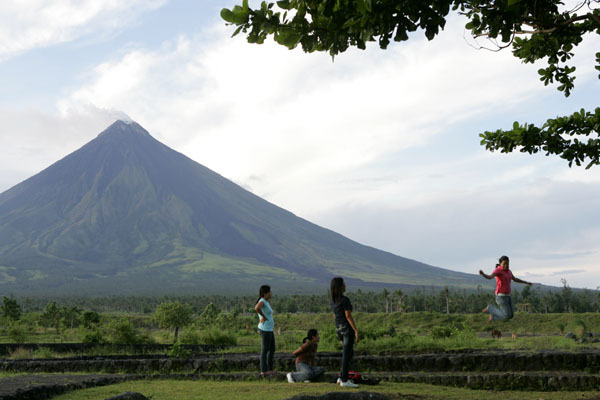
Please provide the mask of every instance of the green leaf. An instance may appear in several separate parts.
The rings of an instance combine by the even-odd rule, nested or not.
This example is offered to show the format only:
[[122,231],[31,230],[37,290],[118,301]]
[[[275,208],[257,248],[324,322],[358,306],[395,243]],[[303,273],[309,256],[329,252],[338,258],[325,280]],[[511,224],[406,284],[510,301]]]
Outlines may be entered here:
[[359,13],[364,14],[370,13],[372,10],[372,5],[371,0],[357,0],[357,8],[359,12]]
[[[354,18],[350,18],[342,25],[342,29],[345,29],[355,24],[361,20]],[[596,67],[599,68],[600,70],[600,67]]]
[[222,19],[230,23],[234,23],[234,16],[232,11],[226,8],[223,8],[220,14]]
[[287,27],[283,27],[275,36],[274,38],[276,42],[289,48],[290,49],[294,48],[300,41],[302,39],[303,35],[294,29]]
[[290,10],[292,7],[289,1],[290,0],[280,0],[282,1],[277,1],[277,4],[279,8],[286,10]]
[[234,32],[231,37],[233,37],[237,35],[242,30],[243,26],[244,25],[240,25]]
[[233,14],[231,18],[233,23],[237,25],[243,24],[248,22],[249,10],[250,9],[239,7],[241,6],[234,6],[232,13]]

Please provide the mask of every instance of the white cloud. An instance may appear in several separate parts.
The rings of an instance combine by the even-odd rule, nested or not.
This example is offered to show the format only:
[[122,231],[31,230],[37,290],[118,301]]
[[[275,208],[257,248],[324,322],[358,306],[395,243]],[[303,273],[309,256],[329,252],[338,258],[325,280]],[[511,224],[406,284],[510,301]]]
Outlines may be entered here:
[[70,41],[91,33],[113,32],[135,19],[138,14],[144,11],[155,9],[163,5],[168,0],[133,0],[125,2],[118,0],[85,0],[81,1],[63,0],[3,0],[0,4],[0,61],[32,49]]
[[2,158],[0,166],[0,193],[35,174],[77,149],[92,139],[114,121],[116,114],[110,111],[88,108],[62,116],[54,116],[31,110],[0,109],[0,121],[2,121],[2,130],[0,134],[0,147],[2,151]]
[[[487,183],[478,180],[475,175],[466,181],[456,168],[449,166],[447,187],[431,191],[422,191],[422,185],[400,185],[389,189],[379,202],[372,200],[349,204],[319,214],[309,215],[309,219],[348,236],[357,241],[430,264],[464,272],[475,273],[480,269],[492,268],[498,257],[503,254],[510,255],[516,276],[526,275],[536,282],[559,286],[561,277],[567,279],[572,286],[594,288],[600,284],[600,276],[597,272],[597,261],[600,254],[600,230],[597,226],[600,215],[596,205],[600,199],[600,185],[596,184],[560,182],[539,177],[539,172],[533,173],[522,183],[497,181],[492,176]],[[486,162],[471,160],[462,167],[487,170]],[[412,202],[403,200],[414,193],[419,200]],[[398,199],[396,206],[388,199]],[[545,166],[550,167],[553,161],[547,161]],[[422,179],[428,180],[425,172]]]
[[[306,54],[269,43],[259,46],[247,44],[242,38],[229,39],[230,29],[220,26],[193,36],[183,36],[157,50],[135,49],[98,66],[82,79],[82,84],[60,101],[59,106],[63,113],[82,104],[125,111],[160,139],[209,167],[238,182],[246,182],[251,175],[261,176],[261,181],[249,184],[260,194],[281,205],[301,212],[318,207],[332,207],[348,193],[332,193],[331,183],[370,165],[390,153],[426,145],[453,124],[495,112],[496,107],[511,108],[544,89],[537,80],[535,68],[521,65],[509,52],[495,53],[475,51],[463,42],[461,22],[454,22],[440,38],[427,44],[418,39],[383,51],[374,48],[364,51],[354,50],[338,57],[334,64],[326,54]],[[317,205],[314,192],[327,194]]]
[[[544,283],[555,284],[562,272],[573,286],[596,281],[594,260],[599,252],[594,211],[600,189],[599,171],[568,170],[562,160],[516,154],[510,155],[490,154],[477,147],[477,133],[468,133],[476,148],[453,144],[453,138],[465,137],[461,130],[473,131],[473,123],[486,123],[514,110],[535,110],[538,97],[554,95],[557,90],[540,84],[536,71],[539,66],[523,65],[508,51],[497,53],[474,50],[463,41],[462,21],[451,20],[443,35],[429,43],[417,39],[391,46],[389,50],[349,51],[332,61],[327,55],[289,51],[273,44],[249,45],[240,36],[230,40],[231,28],[216,27],[194,35],[182,35],[153,49],[129,47],[79,77],[58,102],[59,118],[36,115],[23,128],[16,125],[24,118],[0,116],[25,135],[31,154],[44,153],[31,159],[45,166],[83,144],[108,125],[116,110],[125,112],[161,141],[284,208],[366,244],[438,266],[471,272],[492,264],[502,252],[512,256],[519,273],[543,276]],[[63,131],[67,146],[58,146],[42,133]],[[11,146],[10,138],[0,138],[0,147]],[[15,152],[11,165],[19,165],[19,152]]]

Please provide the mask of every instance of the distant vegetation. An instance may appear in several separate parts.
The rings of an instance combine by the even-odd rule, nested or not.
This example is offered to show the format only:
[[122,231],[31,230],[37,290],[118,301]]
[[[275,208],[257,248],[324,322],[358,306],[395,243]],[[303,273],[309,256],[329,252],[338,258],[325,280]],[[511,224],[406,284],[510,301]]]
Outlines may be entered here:
[[[0,315],[13,315],[22,312],[41,312],[52,302],[63,308],[73,308],[98,312],[118,312],[148,314],[154,313],[159,304],[170,302],[189,304],[196,313],[201,313],[209,304],[213,304],[218,310],[240,314],[252,312],[257,296],[214,296],[118,296],[96,297],[7,297],[0,309]],[[415,312],[427,311],[449,314],[462,314],[479,313],[484,306],[494,300],[493,289],[486,288],[471,290],[445,288],[441,290],[433,287],[422,287],[408,291],[398,290],[390,291],[386,289],[376,292],[358,290],[348,294],[352,301],[355,311],[370,313]],[[538,286],[531,287],[525,286],[520,290],[514,289],[511,295],[518,311],[533,313],[575,313],[600,312],[600,291],[584,289],[572,289],[563,279],[563,288],[552,290]],[[281,296],[273,286],[274,294],[272,305],[276,313],[311,313],[330,312],[328,294],[298,295]]]
[[[356,319],[361,335],[361,341],[357,348],[358,352],[379,353],[406,351],[439,351],[451,349],[484,349],[497,348],[520,349],[572,349],[582,346],[600,346],[594,342],[582,340],[593,332],[600,332],[600,292],[571,289],[565,284],[561,291],[547,292],[526,289],[513,295],[520,310],[514,319],[506,323],[486,324],[480,309],[492,299],[491,292],[478,292],[419,290],[406,295],[402,291],[360,292],[349,293],[355,308]],[[37,298],[16,299],[3,296],[0,308],[0,343],[48,343],[83,342],[100,346],[95,352],[99,354],[114,351],[109,349],[110,344],[177,344],[171,348],[171,356],[186,356],[181,344],[214,344],[235,346],[230,351],[255,352],[260,345],[256,329],[257,318],[252,309],[256,299],[252,297],[218,297],[146,298],[131,297],[45,300]],[[274,297],[272,304],[276,312],[277,351],[293,351],[309,328],[317,328],[321,333],[321,351],[338,351],[339,344],[336,338],[326,295]],[[490,329],[516,334],[519,340],[496,341],[491,338]],[[41,356],[22,351],[12,356],[23,358]],[[577,340],[564,338],[566,332],[572,332]],[[49,351],[42,349],[37,352],[46,358]]]

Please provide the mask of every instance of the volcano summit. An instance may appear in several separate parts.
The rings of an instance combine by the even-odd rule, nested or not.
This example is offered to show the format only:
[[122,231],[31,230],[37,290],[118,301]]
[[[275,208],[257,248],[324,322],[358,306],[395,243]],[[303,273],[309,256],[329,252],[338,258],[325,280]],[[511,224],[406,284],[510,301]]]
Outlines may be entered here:
[[482,282],[477,276],[438,268],[359,244],[341,235],[318,226],[264,200],[156,140],[137,123],[117,121],[84,146],[37,174],[0,194],[0,292],[20,294],[50,294],[54,295],[252,293],[263,283],[271,283],[279,292],[302,293],[326,290],[331,276],[342,275],[352,287],[395,287],[401,285],[429,285],[474,288]]

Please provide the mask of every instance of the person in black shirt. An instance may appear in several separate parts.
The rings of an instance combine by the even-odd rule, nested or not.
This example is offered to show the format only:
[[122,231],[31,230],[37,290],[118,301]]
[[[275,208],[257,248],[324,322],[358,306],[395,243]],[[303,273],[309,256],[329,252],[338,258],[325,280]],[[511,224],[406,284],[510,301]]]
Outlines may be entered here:
[[346,289],[343,278],[339,277],[332,278],[330,287],[331,291],[331,306],[334,313],[336,326],[336,332],[343,345],[342,364],[340,374],[340,378],[337,382],[343,387],[359,387],[352,380],[348,379],[349,366],[354,354],[353,345],[359,342],[359,332],[353,319],[352,314],[352,306],[348,297],[343,295]]

